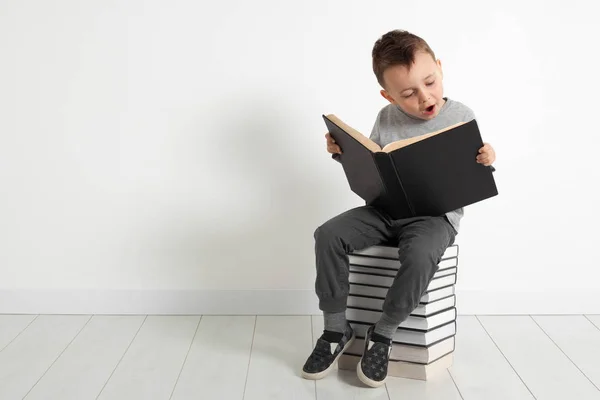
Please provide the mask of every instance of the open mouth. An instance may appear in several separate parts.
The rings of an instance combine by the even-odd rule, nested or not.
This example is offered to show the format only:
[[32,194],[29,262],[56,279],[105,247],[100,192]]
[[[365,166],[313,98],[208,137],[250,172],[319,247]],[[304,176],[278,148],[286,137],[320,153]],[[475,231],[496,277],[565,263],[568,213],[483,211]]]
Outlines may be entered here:
[[435,108],[435,104],[431,106],[430,106],[425,109],[425,113],[429,114],[433,112]]

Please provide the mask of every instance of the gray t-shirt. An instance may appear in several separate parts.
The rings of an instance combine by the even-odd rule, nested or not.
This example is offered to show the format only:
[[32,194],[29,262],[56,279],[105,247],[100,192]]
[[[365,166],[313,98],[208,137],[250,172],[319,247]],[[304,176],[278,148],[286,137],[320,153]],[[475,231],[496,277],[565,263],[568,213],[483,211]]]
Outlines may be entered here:
[[[412,116],[406,113],[396,105],[390,104],[386,106],[378,113],[370,138],[381,147],[395,141],[422,135],[431,132],[439,130],[460,122],[468,122],[476,118],[471,109],[460,102],[445,98],[446,102],[442,107],[436,117],[430,120],[423,120]],[[448,219],[457,233],[460,226],[460,220],[464,214],[463,207],[446,214]]]

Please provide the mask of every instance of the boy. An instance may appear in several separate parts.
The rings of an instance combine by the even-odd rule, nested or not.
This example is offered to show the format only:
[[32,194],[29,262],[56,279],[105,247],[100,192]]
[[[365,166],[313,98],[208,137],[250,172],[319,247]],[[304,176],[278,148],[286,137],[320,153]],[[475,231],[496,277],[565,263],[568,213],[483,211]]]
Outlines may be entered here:
[[[324,331],[303,367],[302,376],[307,379],[320,379],[328,374],[339,357],[355,338],[354,331],[346,320],[345,313],[349,284],[348,252],[387,242],[398,243],[399,260],[402,266],[387,294],[380,320],[367,330],[364,352],[357,366],[357,375],[362,382],[372,387],[382,386],[386,380],[393,333],[417,306],[436,269],[445,250],[454,243],[463,213],[462,208],[437,217],[420,217],[395,220],[373,206],[361,206],[338,215],[317,228],[314,234],[317,272],[315,288],[324,317]],[[443,96],[441,64],[425,41],[419,37],[406,31],[396,30],[387,33],[377,40],[372,51],[373,70],[382,89],[380,94],[390,102],[378,114],[370,138],[382,147],[390,142],[439,130],[459,122],[467,122],[474,119],[474,114],[467,106]],[[487,142],[480,150],[474,161],[489,167],[495,160],[495,152]],[[327,150],[335,158],[342,150],[327,133]]]

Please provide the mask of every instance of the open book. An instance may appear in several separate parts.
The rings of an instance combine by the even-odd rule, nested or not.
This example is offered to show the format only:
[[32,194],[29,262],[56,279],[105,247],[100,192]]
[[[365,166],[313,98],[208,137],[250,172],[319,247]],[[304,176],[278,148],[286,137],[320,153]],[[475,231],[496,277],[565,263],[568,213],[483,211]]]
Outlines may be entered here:
[[492,173],[492,169],[476,162],[478,151],[483,144],[476,120],[465,123],[459,123],[431,133],[390,143],[382,148],[370,139],[348,125],[332,113],[323,117],[329,132],[343,152],[338,158],[342,165],[352,191],[362,198],[367,204],[380,208],[396,219],[420,216],[438,216],[497,195],[498,191]]

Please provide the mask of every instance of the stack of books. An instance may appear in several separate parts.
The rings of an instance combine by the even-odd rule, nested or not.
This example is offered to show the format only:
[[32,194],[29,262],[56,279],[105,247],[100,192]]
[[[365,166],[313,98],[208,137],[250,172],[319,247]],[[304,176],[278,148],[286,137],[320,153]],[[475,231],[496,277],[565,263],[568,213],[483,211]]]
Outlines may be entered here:
[[[388,376],[427,380],[452,365],[455,346],[456,322],[456,305],[455,286],[457,278],[459,245],[455,244],[447,248],[439,264],[438,269],[420,300],[420,303],[407,319],[401,323],[394,335],[388,371]],[[381,315],[384,300],[398,270],[401,266],[398,257],[398,248],[394,246],[374,246],[349,254],[350,268],[350,287],[347,305],[346,316],[356,333],[356,339],[349,349],[340,357],[338,365],[340,369],[355,369],[364,349],[364,339],[367,329],[378,321]]]

